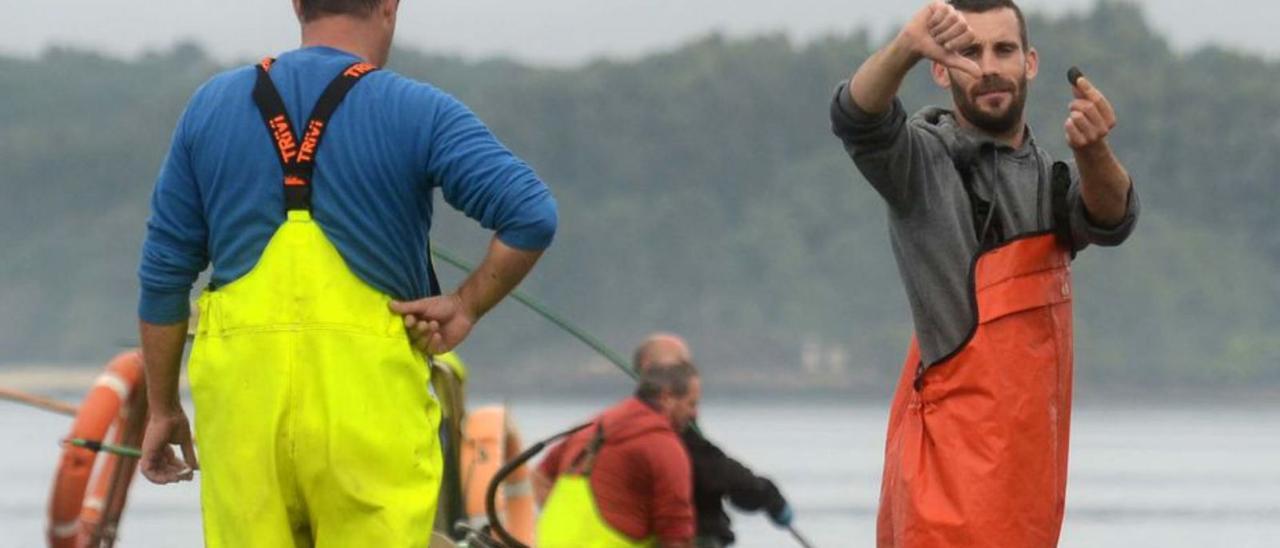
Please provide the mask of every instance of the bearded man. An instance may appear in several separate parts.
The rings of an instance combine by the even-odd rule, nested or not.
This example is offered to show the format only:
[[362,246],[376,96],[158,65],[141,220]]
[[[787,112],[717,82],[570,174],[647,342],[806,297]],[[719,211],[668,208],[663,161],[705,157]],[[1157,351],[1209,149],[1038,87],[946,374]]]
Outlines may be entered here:
[[[1030,45],[1023,14],[1011,0],[954,0],[933,2],[918,11],[891,42],[868,58],[848,81],[839,84],[831,106],[832,127],[860,171],[886,202],[893,249],[912,312],[914,333],[890,412],[877,532],[879,547],[1045,547],[1057,544],[1065,503],[1073,353],[1070,262],[1088,244],[1117,246],[1133,231],[1139,207],[1132,183],[1106,140],[1116,121],[1114,110],[1102,93],[1076,70],[1070,77],[1073,96],[1063,128],[1075,162],[1058,162],[1036,142],[1023,115],[1028,89],[1038,72],[1038,52]],[[928,58],[935,83],[951,91],[954,109],[926,108],[909,119],[896,93],[909,70]]]

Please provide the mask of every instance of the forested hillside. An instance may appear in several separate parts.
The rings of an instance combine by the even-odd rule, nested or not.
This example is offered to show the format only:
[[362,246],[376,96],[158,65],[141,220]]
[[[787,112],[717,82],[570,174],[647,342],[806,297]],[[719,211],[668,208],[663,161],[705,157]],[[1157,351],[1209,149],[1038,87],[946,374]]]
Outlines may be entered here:
[[[714,391],[780,385],[793,389],[883,389],[895,375],[911,329],[888,242],[882,206],[830,133],[826,114],[832,91],[884,38],[858,32],[800,45],[778,35],[736,40],[710,36],[670,51],[631,62],[602,61],[571,69],[549,70],[501,60],[475,62],[411,51],[396,51],[392,68],[453,93],[467,103],[551,184],[560,204],[562,231],[525,289],[624,351],[647,331],[660,327],[689,334]],[[1104,1],[1086,14],[1049,19],[1030,14],[1031,37],[1043,60],[1029,103],[1032,129],[1058,156],[1069,156],[1061,130],[1070,96],[1065,68],[1078,64],[1116,105],[1120,122],[1112,140],[1141,192],[1144,217],[1131,241],[1119,249],[1087,249],[1076,262],[1077,371],[1081,384],[1141,387],[1280,385],[1280,228],[1274,219],[1280,164],[1280,64],[1241,52],[1207,49],[1179,55],[1129,5]],[[99,361],[135,337],[136,265],[152,184],[177,115],[199,82],[223,68],[192,45],[126,61],[82,51],[50,50],[36,60],[0,59],[0,361]],[[463,349],[481,383],[559,388],[620,381],[595,356],[511,302],[486,319]],[[437,218],[432,240],[474,260],[488,236],[460,215]],[[909,109],[950,100],[919,70],[901,94]],[[440,266],[450,284],[459,276]]]

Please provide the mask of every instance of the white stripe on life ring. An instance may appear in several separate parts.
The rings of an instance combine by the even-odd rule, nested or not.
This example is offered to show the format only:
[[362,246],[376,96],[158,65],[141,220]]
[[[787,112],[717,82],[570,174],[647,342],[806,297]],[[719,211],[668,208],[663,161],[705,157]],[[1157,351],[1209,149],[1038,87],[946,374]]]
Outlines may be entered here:
[[93,497],[86,498],[82,506],[85,509],[92,509],[97,511],[100,513],[104,508],[104,501],[103,497],[91,496]]
[[99,376],[95,381],[94,386],[104,386],[116,393],[122,403],[128,399],[130,390],[128,384],[116,373],[108,371]]
[[506,498],[511,499],[527,496],[531,496],[533,493],[533,489],[532,482],[527,478],[526,478],[516,483],[510,484],[505,484],[503,488],[503,493]]
[[78,519],[74,520],[54,523],[50,529],[51,535],[57,538],[67,538],[75,536],[79,533],[80,528]]

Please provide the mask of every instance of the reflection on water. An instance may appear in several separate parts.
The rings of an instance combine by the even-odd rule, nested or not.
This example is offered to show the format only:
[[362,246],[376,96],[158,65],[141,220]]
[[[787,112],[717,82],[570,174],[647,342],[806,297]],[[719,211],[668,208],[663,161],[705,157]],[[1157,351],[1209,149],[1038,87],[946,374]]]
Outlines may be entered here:
[[[1078,407],[1074,421],[1067,517],[1061,545],[1070,548],[1151,546],[1172,547],[1267,547],[1280,545],[1280,408],[1204,407],[1179,408],[1150,406],[1131,408],[1095,405]],[[744,402],[712,399],[704,404],[700,421],[708,436],[761,473],[774,477],[795,507],[797,527],[819,547],[872,546],[886,410],[865,404]],[[69,419],[0,402],[0,499],[0,548],[42,545],[48,490],[59,449],[56,443],[70,425]],[[121,547],[200,546],[198,487],[193,483],[159,488],[137,479],[121,530]],[[529,442],[574,424],[610,402],[604,399],[569,403],[512,399],[517,422]],[[757,514],[734,516],[742,548],[794,547],[793,541]]]

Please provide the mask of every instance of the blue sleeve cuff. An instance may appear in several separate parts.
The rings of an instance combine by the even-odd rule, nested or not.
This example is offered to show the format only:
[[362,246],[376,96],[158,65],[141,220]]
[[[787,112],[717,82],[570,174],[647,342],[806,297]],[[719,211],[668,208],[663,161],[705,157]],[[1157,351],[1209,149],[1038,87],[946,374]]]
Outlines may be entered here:
[[497,234],[498,239],[508,246],[525,251],[542,251],[550,246],[558,227],[558,212],[556,202],[548,195],[546,199],[528,209],[527,213],[521,216],[519,223],[499,230]]
[[138,313],[141,320],[148,323],[159,325],[171,325],[187,320],[190,314],[189,292],[169,292],[143,288],[140,295]]

